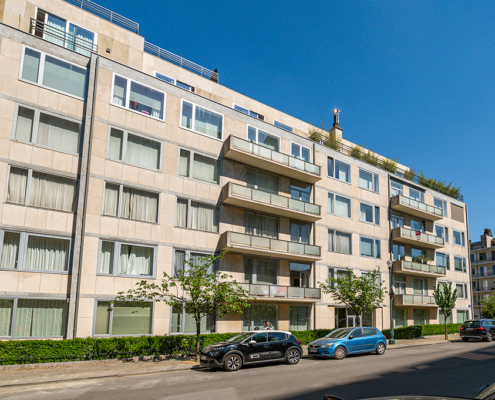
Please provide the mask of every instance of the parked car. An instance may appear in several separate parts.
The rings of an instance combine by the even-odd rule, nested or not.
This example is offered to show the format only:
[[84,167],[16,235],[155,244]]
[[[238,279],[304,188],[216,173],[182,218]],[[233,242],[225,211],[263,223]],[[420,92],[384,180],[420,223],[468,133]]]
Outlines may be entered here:
[[341,360],[345,358],[347,354],[368,353],[375,353],[379,355],[384,355],[386,348],[386,338],[379,329],[371,327],[363,328],[341,328],[333,331],[324,337],[311,342],[308,347],[308,353],[310,356],[323,357],[333,357],[336,359]]
[[468,342],[471,338],[478,339],[482,339],[490,343],[495,335],[495,321],[488,319],[478,319],[476,320],[469,320],[464,322],[460,329],[460,336],[464,342]]
[[248,365],[272,362],[285,362],[288,364],[295,365],[300,361],[303,351],[299,341],[290,332],[282,331],[269,330],[267,331],[253,331],[242,333],[231,338],[226,341],[206,346],[202,351],[200,355],[200,364],[208,368],[219,368],[223,367],[226,371],[237,371],[244,365]]

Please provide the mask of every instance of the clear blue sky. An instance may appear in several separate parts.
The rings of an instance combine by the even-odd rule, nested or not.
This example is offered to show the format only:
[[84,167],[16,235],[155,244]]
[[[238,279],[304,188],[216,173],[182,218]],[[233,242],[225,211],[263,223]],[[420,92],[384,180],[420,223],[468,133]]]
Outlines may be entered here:
[[366,144],[378,153],[393,158],[400,157],[400,162],[434,178],[450,181],[459,186],[468,205],[471,240],[477,241],[485,228],[495,229],[495,186],[492,174],[495,157],[494,133],[495,99],[495,2],[461,1],[317,1],[167,1],[125,2],[113,0],[96,0],[100,4],[140,23],[140,32],[146,40],[212,70],[218,68],[221,84],[301,119],[319,125],[323,119],[328,126],[332,120],[331,110],[335,107],[342,109],[340,121],[346,139],[359,144]]

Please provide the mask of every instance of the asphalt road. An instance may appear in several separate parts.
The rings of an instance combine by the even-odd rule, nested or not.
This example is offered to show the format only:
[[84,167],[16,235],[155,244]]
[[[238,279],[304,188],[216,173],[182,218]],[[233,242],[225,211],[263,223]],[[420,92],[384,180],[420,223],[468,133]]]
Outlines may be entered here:
[[346,400],[405,394],[435,394],[447,396],[474,397],[482,385],[495,382],[495,343],[473,342],[450,343],[390,350],[382,356],[372,355],[350,356],[343,361],[314,359],[304,359],[296,366],[280,364],[246,367],[235,373],[204,370],[165,373],[117,378],[100,379],[0,389],[0,400],[23,400],[27,399],[46,400],[94,399],[117,400],[137,399],[142,400],[193,400],[296,399],[322,399],[323,394],[334,394]]

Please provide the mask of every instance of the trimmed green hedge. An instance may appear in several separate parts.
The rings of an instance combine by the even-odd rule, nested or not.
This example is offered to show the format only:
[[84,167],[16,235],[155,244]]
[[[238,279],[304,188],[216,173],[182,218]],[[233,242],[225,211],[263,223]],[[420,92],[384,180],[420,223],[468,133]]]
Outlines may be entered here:
[[307,345],[312,341],[322,337],[334,330],[332,329],[322,329],[320,330],[296,331],[292,332],[295,337],[300,341],[301,345]]
[[[433,324],[429,325],[416,325],[398,328],[394,329],[394,339],[409,339],[418,338],[424,336],[435,335],[439,335],[444,334],[445,330],[444,324]],[[458,333],[462,324],[447,324],[448,333]],[[382,331],[385,336],[389,339],[390,337],[390,330],[387,329]]]

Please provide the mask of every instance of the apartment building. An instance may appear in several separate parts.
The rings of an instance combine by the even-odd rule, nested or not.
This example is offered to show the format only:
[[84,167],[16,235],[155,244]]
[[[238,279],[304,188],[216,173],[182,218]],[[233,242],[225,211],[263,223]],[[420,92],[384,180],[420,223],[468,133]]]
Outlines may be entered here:
[[475,318],[481,317],[480,312],[480,300],[493,295],[495,291],[495,241],[493,237],[491,229],[485,229],[480,241],[476,242],[470,242],[470,250],[471,272],[472,281],[473,303],[473,313]]
[[[193,318],[160,302],[144,304],[138,309],[122,304],[108,311],[110,300],[143,279],[159,283],[164,271],[171,276],[184,267],[183,261],[230,249],[217,267],[242,283],[254,301],[242,314],[204,318],[203,332],[237,332],[262,326],[267,319],[278,329],[299,330],[354,326],[357,316],[319,289],[319,284],[331,276],[348,273],[347,267],[360,276],[378,267],[389,291],[390,272],[386,261],[393,260],[395,326],[443,322],[431,294],[436,282],[452,282],[462,290],[452,319],[458,322],[470,317],[470,284],[467,270],[468,254],[467,206],[464,202],[420,185],[401,164],[391,169],[379,168],[382,157],[362,159],[350,151],[353,144],[343,137],[337,113],[330,135],[323,135],[311,125],[218,84],[218,73],[204,68],[145,41],[137,23],[86,0],[7,0],[0,2],[0,255],[0,338],[76,337],[194,333]],[[362,316],[363,324],[390,328],[390,299],[387,295],[382,308]]]

